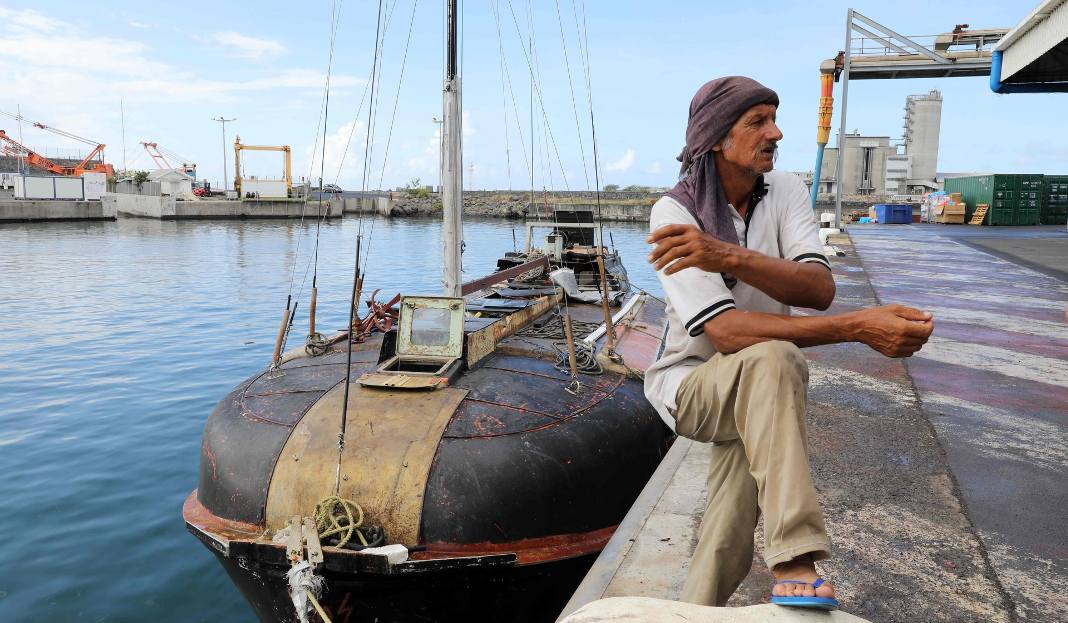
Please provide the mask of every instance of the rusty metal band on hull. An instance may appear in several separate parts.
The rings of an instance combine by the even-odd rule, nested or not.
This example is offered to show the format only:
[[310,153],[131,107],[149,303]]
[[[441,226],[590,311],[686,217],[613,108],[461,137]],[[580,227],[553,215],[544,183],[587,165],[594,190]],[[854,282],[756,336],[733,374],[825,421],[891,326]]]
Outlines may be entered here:
[[[423,551],[411,552],[412,561],[425,561],[485,557],[485,566],[500,566],[504,563],[520,565],[540,564],[595,554],[602,550],[615,530],[616,525],[590,532],[520,540],[508,543],[429,543]],[[231,521],[215,516],[202,505],[193,491],[183,504],[183,518],[189,530],[210,548],[226,558],[240,556],[270,564],[286,565],[285,545],[263,539],[263,532],[257,525]],[[361,565],[343,562],[339,559],[366,559],[371,558],[349,550],[323,547],[327,569],[360,571]],[[368,564],[363,570],[371,573],[387,575],[389,570]],[[515,554],[511,561],[501,558],[501,554]],[[426,566],[426,571],[440,571],[441,567]]]

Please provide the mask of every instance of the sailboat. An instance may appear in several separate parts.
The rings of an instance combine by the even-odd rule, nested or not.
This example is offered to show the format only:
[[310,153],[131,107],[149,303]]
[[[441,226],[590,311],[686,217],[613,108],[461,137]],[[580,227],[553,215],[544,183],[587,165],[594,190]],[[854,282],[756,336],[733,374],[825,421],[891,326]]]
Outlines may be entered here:
[[366,300],[367,312],[360,315],[359,240],[348,330],[318,340],[314,347],[281,352],[279,339],[271,366],[240,383],[215,407],[204,429],[198,486],[184,502],[183,515],[187,528],[214,554],[261,621],[553,621],[667,451],[673,436],[643,396],[642,373],[660,353],[666,328],[664,304],[631,288],[618,256],[606,247],[593,214],[558,209],[551,219],[529,223],[525,250],[507,254],[489,275],[463,284],[460,269],[462,220],[459,81],[457,73],[456,0],[448,0],[442,165],[444,294],[432,296],[399,295],[387,303]]

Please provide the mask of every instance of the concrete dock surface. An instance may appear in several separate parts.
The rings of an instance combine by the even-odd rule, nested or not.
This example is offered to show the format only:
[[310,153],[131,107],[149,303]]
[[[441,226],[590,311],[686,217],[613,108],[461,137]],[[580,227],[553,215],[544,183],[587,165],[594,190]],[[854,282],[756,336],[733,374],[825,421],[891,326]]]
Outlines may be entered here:
[[[976,228],[965,226],[852,226],[849,243],[839,245],[847,256],[832,259],[838,294],[829,314],[894,302],[929,310],[935,315],[935,333],[921,352],[908,359],[889,359],[858,343],[810,348],[809,439],[814,477],[834,546],[832,559],[819,564],[820,571],[834,583],[843,611],[876,622],[954,621],[1068,621],[1068,487],[1068,326],[1065,322],[1068,281],[1057,272],[1068,265],[1068,233],[1062,227]],[[565,615],[604,597],[679,598],[706,501],[708,446],[679,440],[565,610]],[[773,581],[762,560],[760,527],[753,571],[729,602],[732,607],[766,603]]]
[[800,609],[787,609],[769,604],[757,605],[735,608],[710,608],[674,601],[640,597],[615,597],[597,601],[587,605],[565,619],[560,623],[647,623],[659,621],[684,621],[692,623],[867,623],[865,620],[841,611],[828,612]]

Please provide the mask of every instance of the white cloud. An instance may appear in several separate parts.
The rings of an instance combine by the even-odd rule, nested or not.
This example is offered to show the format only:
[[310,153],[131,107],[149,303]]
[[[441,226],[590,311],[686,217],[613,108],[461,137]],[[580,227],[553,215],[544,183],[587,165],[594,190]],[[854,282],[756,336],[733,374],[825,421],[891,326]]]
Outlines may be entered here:
[[7,9],[0,7],[0,22],[4,23],[6,27],[12,31],[19,32],[35,31],[40,32],[50,32],[66,25],[66,23],[46,16],[31,9],[21,10]]
[[648,174],[658,174],[662,173],[663,169],[663,165],[660,161],[656,161],[648,165],[643,171]]
[[148,23],[140,22],[135,20],[127,21],[127,25],[133,28],[144,29],[152,28]]
[[[82,36],[72,24],[44,16],[31,10],[19,11],[0,9],[0,21],[10,27],[5,36],[0,37],[0,59],[6,57],[16,61],[15,70],[20,69],[65,67],[79,73],[100,72],[123,75],[141,75],[167,70],[167,65],[149,60],[145,55],[147,47],[138,41]],[[91,66],[87,66],[84,61],[86,50],[92,50],[93,62]],[[67,94],[71,92],[64,82],[56,82],[63,85]]]
[[[240,93],[276,89],[321,89],[325,80],[324,72],[302,69],[287,69],[275,74],[241,80],[210,80],[187,69],[152,59],[147,45],[137,40],[87,36],[71,23],[47,17],[31,10],[17,11],[0,8],[0,22],[12,26],[0,39],[0,73],[6,77],[8,93],[19,93],[24,100],[39,102],[41,108],[80,109],[92,102],[113,102],[118,95],[140,103],[163,103],[220,102],[233,101]],[[285,50],[279,43],[256,40],[230,32],[241,39],[248,53],[266,54],[275,49]],[[364,80],[348,75],[333,75],[332,87],[343,88],[363,84]],[[83,61],[85,50],[92,50],[94,63],[87,66]],[[78,93],[77,106],[69,106],[69,93]],[[60,92],[48,85],[64,85]]]
[[477,129],[471,121],[471,118],[467,110],[461,113],[462,135],[464,139],[475,136],[478,132]]
[[622,157],[617,161],[607,164],[605,168],[606,171],[617,172],[624,172],[632,168],[636,160],[636,151],[632,148],[628,148]]
[[[307,174],[311,180],[317,181],[321,171],[326,183],[334,183],[335,177],[346,187],[351,186],[351,181],[361,179],[362,155],[365,134],[362,121],[350,121],[340,126],[332,133],[327,134],[324,148],[322,136],[318,136],[316,141],[306,147],[301,161],[297,163],[295,173],[302,176]],[[344,168],[339,172],[339,165]]]
[[215,42],[225,47],[237,56],[250,59],[258,59],[278,56],[287,52],[286,47],[274,40],[251,37],[232,31],[214,33],[212,37]]
[[405,173],[411,178],[419,177],[423,184],[437,184],[440,176],[439,165],[440,158],[441,126],[437,125],[433,133],[426,141],[422,151],[406,160]]

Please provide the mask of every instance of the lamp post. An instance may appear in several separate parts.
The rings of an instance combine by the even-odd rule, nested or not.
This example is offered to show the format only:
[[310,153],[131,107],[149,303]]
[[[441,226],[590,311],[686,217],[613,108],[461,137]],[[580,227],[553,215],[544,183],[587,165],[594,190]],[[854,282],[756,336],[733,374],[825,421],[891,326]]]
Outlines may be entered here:
[[227,172],[226,147],[227,149],[226,140],[226,130],[225,132],[226,123],[236,121],[236,118],[227,119],[221,116],[211,119],[214,121],[220,122],[222,127],[223,143],[222,142],[223,150],[223,173],[224,191],[228,190]]

